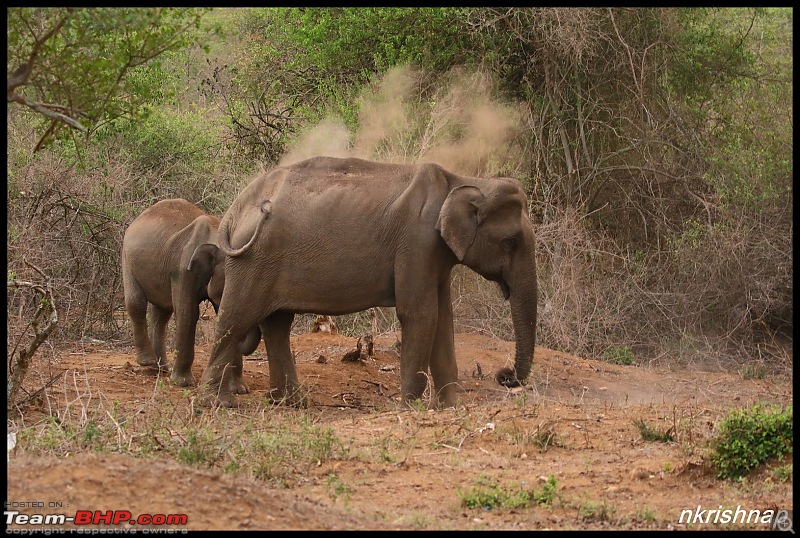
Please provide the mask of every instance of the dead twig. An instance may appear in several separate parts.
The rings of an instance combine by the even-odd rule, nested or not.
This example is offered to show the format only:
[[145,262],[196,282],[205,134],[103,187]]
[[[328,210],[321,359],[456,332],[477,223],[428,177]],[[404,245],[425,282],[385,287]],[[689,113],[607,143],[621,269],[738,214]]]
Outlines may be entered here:
[[45,281],[43,285],[31,282],[12,279],[7,281],[7,288],[26,288],[34,291],[40,298],[35,312],[28,325],[34,332],[33,338],[26,349],[22,349],[17,354],[17,345],[8,358],[10,376],[7,388],[7,405],[10,409],[14,404],[15,397],[23,382],[31,363],[31,359],[38,348],[48,337],[57,324],[58,320],[58,315],[49,278],[35,265],[25,262],[29,266],[41,275]]

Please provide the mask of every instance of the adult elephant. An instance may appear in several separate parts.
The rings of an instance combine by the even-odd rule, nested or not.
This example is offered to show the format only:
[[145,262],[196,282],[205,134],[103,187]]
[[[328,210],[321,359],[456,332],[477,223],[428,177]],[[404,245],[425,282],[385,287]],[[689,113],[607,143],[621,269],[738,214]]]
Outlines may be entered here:
[[[141,213],[128,227],[123,238],[121,261],[125,306],[132,324],[137,361],[141,365],[165,371],[169,369],[165,348],[166,325],[174,312],[176,321],[175,344],[175,361],[170,378],[180,386],[195,385],[191,370],[194,357],[194,345],[200,302],[209,299],[217,313],[225,284],[225,256],[217,245],[219,218],[208,214],[185,199],[166,199],[158,202]],[[261,337],[256,326],[241,342],[240,353],[251,354],[257,347]],[[148,314],[152,325],[150,336],[147,329]]]
[[290,349],[290,327],[296,313],[347,314],[378,306],[395,306],[402,331],[400,366],[402,399],[408,403],[423,396],[430,370],[439,407],[457,404],[457,373],[450,288],[452,267],[463,263],[487,279],[497,282],[510,303],[516,342],[515,367],[501,369],[495,378],[509,387],[525,381],[531,369],[535,343],[537,300],[534,233],[522,184],[515,179],[484,179],[456,175],[435,164],[385,164],[350,158],[317,157],[292,165],[279,167],[254,179],[239,195],[223,217],[219,231],[219,246],[226,254],[226,283],[212,356],[202,376],[200,404],[236,406],[236,394],[248,392],[242,378],[242,356],[234,343],[255,326],[260,326],[268,354],[272,395],[299,404],[298,380]]

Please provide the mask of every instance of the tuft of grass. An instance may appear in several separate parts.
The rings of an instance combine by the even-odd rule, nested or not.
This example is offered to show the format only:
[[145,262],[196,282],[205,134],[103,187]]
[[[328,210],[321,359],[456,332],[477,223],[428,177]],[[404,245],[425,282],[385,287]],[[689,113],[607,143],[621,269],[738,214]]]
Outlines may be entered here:
[[793,475],[793,464],[789,464],[776,467],[773,471],[773,476],[781,482],[784,483],[792,479]]
[[553,424],[548,421],[543,421],[533,429],[521,428],[516,424],[512,424],[511,427],[498,427],[497,432],[512,445],[519,445],[522,450],[526,449],[528,445],[533,445],[543,453],[552,447],[563,447],[564,445],[561,438],[555,429]]
[[232,450],[231,461],[237,463],[240,469],[261,480],[273,480],[282,482],[320,462],[336,458],[346,459],[349,455],[349,447],[339,440],[332,428],[321,427],[313,423],[306,415],[302,415],[299,431],[295,428],[276,427],[239,436],[234,441],[236,446]]
[[419,529],[425,529],[432,526],[437,521],[429,515],[424,513],[415,512],[407,517],[408,524],[414,528]]
[[393,449],[399,449],[401,444],[390,436],[384,436],[379,441],[379,452],[380,460],[385,463],[393,464],[397,463],[398,459]]
[[411,409],[417,412],[426,412],[428,408],[426,403],[423,399],[419,398],[410,403]]
[[544,454],[551,446],[562,446],[561,440],[551,425],[545,428],[539,428],[534,435],[533,440],[534,445],[538,447]]
[[338,498],[343,498],[345,506],[347,505],[354,490],[354,489],[345,482],[335,473],[331,473],[327,475],[325,487],[329,497],[335,502]]
[[219,441],[214,432],[206,428],[190,428],[185,435],[186,444],[178,449],[176,456],[177,461],[184,464],[202,467],[208,467],[212,466],[219,456]]
[[738,373],[743,380],[758,379],[765,379],[768,373],[767,367],[762,363],[754,363],[746,364],[739,369]]
[[457,489],[462,505],[468,508],[478,508],[486,510],[497,508],[506,508],[511,509],[528,507],[533,502],[542,506],[550,506],[558,497],[558,481],[554,475],[549,475],[542,488],[538,490],[532,487],[526,487],[525,481],[517,485],[503,487],[494,480],[485,475],[478,478],[476,485],[467,490]]
[[674,441],[674,433],[673,435],[674,428],[671,427],[664,431],[662,431],[657,428],[650,425],[642,419],[635,419],[632,421],[634,426],[638,429],[643,440],[648,441],[652,441],[668,443]]
[[711,463],[716,470],[718,478],[739,480],[759,465],[776,456],[780,457],[792,451],[793,441],[793,408],[758,403],[746,408],[731,410],[728,415],[719,425],[719,433],[714,443],[714,450],[711,456]]
[[262,480],[286,484],[305,477],[311,468],[331,459],[349,459],[351,443],[340,440],[333,428],[321,423],[308,411],[285,410],[267,413],[260,417],[248,417],[226,410],[210,411],[155,399],[159,392],[155,386],[152,398],[144,403],[143,412],[125,414],[116,401],[109,406],[105,400],[99,400],[96,407],[68,406],[56,416],[51,416],[18,431],[18,444],[33,452],[62,455],[88,450],[115,452],[136,457],[150,457],[156,454],[160,457],[171,458],[181,464],[205,468],[217,468],[226,473],[241,473]]
[[604,501],[600,502],[596,502],[591,500],[585,500],[578,508],[578,516],[582,519],[588,521],[594,520],[601,521],[608,521],[612,518],[616,511],[614,507],[608,504]]
[[47,452],[56,452],[62,454],[67,452],[88,449],[99,451],[111,450],[115,448],[113,442],[121,426],[111,421],[104,421],[94,418],[88,418],[80,424],[62,420],[50,415],[39,424],[22,429],[19,433],[20,444],[39,450]]
[[501,506],[504,500],[507,496],[502,489],[496,482],[486,475],[483,475],[477,479],[477,485],[467,490],[463,490],[459,487],[457,491],[459,497],[462,505],[468,508],[481,508],[487,510]]
[[655,522],[656,518],[655,510],[648,506],[642,506],[637,508],[635,516],[638,519],[643,522],[650,523]]

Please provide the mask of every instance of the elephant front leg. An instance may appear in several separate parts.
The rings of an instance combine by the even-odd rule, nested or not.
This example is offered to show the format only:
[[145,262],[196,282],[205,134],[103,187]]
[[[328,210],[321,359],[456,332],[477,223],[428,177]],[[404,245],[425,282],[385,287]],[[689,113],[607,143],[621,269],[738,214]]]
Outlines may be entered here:
[[220,305],[216,333],[210,360],[202,375],[201,382],[199,404],[206,406],[221,406],[236,407],[236,395],[250,392],[243,378],[243,366],[242,347],[250,332],[264,319],[267,300],[266,291],[258,292],[249,281],[247,276],[229,272],[225,291]]
[[174,363],[170,378],[176,385],[184,387],[194,386],[195,382],[192,371],[197,322],[199,318],[199,304],[176,306],[176,319],[175,352]]
[[168,309],[164,309],[150,303],[148,310],[151,322],[151,339],[157,362],[156,367],[161,371],[166,373],[169,369],[169,364],[167,360],[166,345],[166,332],[168,323],[172,315],[172,311]]
[[247,318],[243,323],[226,314],[226,310],[222,309],[218,319],[216,333],[210,360],[203,373],[201,380],[200,394],[198,400],[199,405],[210,407],[222,406],[227,407],[237,407],[236,395],[248,393],[249,389],[245,383],[243,377],[242,341],[248,332],[241,327],[251,327],[257,325],[256,321]]
[[402,345],[400,365],[401,389],[401,395],[404,403],[411,404],[422,398],[428,383],[428,371],[437,322],[437,307],[435,299],[429,300],[423,295],[417,295],[410,305],[405,305],[398,299],[397,314],[401,324],[402,334]]
[[153,348],[153,345],[148,333],[147,322],[147,316],[148,304],[143,292],[139,289],[130,289],[135,285],[126,283],[128,285],[125,290],[125,302],[126,310],[130,319],[132,327],[134,346],[136,350],[136,360],[139,365],[149,367],[157,368],[159,362]]
[[242,358],[239,348],[239,341],[231,335],[230,330],[222,330],[218,328],[215,342],[213,346],[210,360],[202,375],[198,400],[198,404],[205,407],[237,407],[236,395],[248,391],[242,380]]
[[233,366],[230,377],[228,380],[229,391],[233,394],[246,394],[250,392],[249,387],[244,380],[243,373],[243,358],[240,351],[238,358]]

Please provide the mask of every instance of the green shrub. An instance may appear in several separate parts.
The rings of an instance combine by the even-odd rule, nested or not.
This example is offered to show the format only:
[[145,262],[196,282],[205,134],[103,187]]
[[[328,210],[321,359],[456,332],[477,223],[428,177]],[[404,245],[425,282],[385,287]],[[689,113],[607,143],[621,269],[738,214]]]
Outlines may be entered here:
[[468,508],[481,508],[489,510],[495,507],[502,506],[506,494],[502,488],[494,481],[485,476],[483,476],[477,480],[477,485],[467,490],[463,490],[459,487],[457,491],[461,501],[462,505]]
[[786,482],[792,479],[793,473],[793,464],[786,464],[778,467],[774,469],[772,474],[776,478],[781,482]]
[[144,170],[159,168],[169,169],[177,164],[195,173],[213,168],[215,160],[215,150],[220,144],[217,126],[200,111],[182,112],[165,108],[154,108],[143,122],[133,125],[126,131],[127,147],[135,161]]
[[186,443],[178,449],[176,456],[177,461],[184,464],[201,467],[211,467],[219,456],[218,439],[215,433],[209,429],[193,429],[188,430],[185,437]]
[[457,489],[462,505],[468,508],[480,508],[487,510],[498,507],[511,509],[527,507],[531,501],[543,506],[550,506],[558,496],[558,481],[554,475],[549,475],[541,490],[537,490],[533,488],[526,488],[524,482],[517,487],[503,487],[493,480],[486,476],[480,477],[477,481],[477,485],[467,490]]
[[550,506],[558,496],[557,489],[558,491],[558,481],[554,475],[549,475],[541,490],[533,492],[533,498],[536,503],[543,506]]
[[635,358],[630,346],[623,346],[619,347],[613,347],[606,350],[603,355],[604,360],[615,364],[630,365],[635,362]]
[[793,408],[759,403],[747,408],[731,411],[720,425],[720,431],[710,460],[716,470],[718,478],[738,480],[771,457],[780,456],[792,451],[793,439]]

